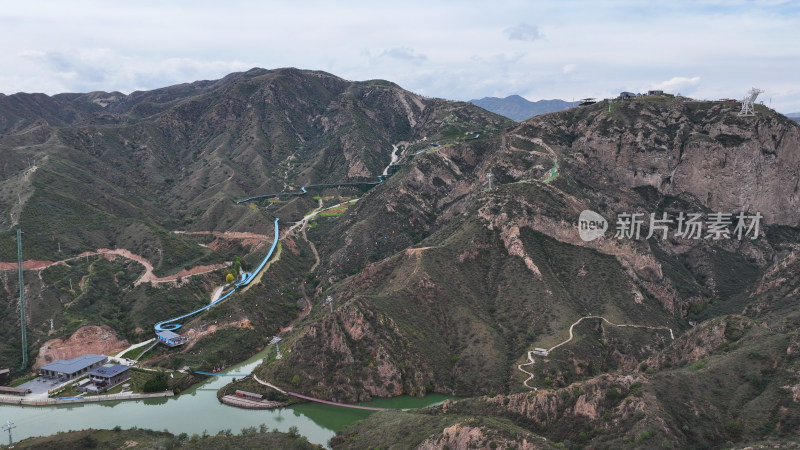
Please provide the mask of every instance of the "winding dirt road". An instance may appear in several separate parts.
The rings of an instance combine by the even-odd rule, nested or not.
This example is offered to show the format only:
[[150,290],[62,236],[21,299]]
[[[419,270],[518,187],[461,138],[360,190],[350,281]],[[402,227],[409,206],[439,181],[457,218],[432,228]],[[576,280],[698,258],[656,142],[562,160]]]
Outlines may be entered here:
[[[171,282],[180,278],[203,274],[211,272],[227,267],[230,263],[224,263],[212,265],[197,266],[188,270],[184,269],[175,274],[162,277],[155,276],[153,272],[153,267],[149,260],[139,255],[134,254],[128,250],[124,249],[110,249],[102,248],[92,252],[84,252],[77,256],[57,261],[35,260],[31,260],[23,261],[23,270],[42,270],[55,265],[65,264],[69,261],[96,255],[117,256],[132,260],[140,264],[145,268],[145,273],[133,284],[138,285],[144,283],[160,283]],[[13,270],[17,270],[17,263],[7,262],[0,262],[0,271]]]
[[[553,350],[570,342],[574,338],[573,331],[574,327],[585,319],[601,319],[610,325],[618,327],[625,327],[644,328],[656,330],[668,330],[670,334],[671,339],[674,340],[674,334],[671,328],[664,326],[650,326],[630,324],[616,324],[601,316],[596,316],[595,315],[582,317],[572,324],[569,329],[569,338],[547,350],[548,354],[552,352]],[[534,351],[532,350],[527,353],[529,362],[517,365],[519,370],[528,375],[528,378],[522,383],[530,389],[537,390],[539,389],[528,385],[529,381],[534,378],[534,374],[522,368],[524,366],[533,365],[535,362],[533,355]]]

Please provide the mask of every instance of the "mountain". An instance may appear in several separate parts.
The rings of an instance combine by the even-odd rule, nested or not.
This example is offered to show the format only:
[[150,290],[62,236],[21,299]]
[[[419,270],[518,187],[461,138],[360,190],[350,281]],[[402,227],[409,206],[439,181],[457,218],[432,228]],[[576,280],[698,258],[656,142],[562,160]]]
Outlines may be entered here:
[[[312,195],[256,204],[235,204],[236,199],[276,192],[298,192],[303,185],[335,182],[361,185],[313,189],[313,194],[328,205],[331,198],[360,196],[389,165],[394,145],[421,147],[434,140],[460,142],[479,132],[486,136],[513,123],[469,104],[422,98],[385,81],[349,82],[324,72],[255,69],[213,81],[202,81],[124,95],[117,93],[63,94],[50,97],[37,94],[17,94],[0,98],[5,127],[0,137],[0,205],[5,212],[1,220],[4,228],[22,227],[24,258],[47,268],[27,273],[31,362],[46,341],[66,337],[85,325],[109,325],[125,339],[137,342],[152,335],[152,324],[207,304],[211,290],[225,277],[218,267],[240,257],[251,268],[265,255],[264,240],[270,239],[274,216],[290,222],[318,206]],[[296,317],[298,309],[309,301],[295,297],[290,301],[270,303],[259,319],[227,316],[232,322],[259,325],[259,334],[250,327],[224,330],[233,338],[255,343],[260,333],[274,333]],[[246,302],[302,277],[290,268],[292,259],[308,262],[312,252],[304,240],[295,246],[306,253],[283,252],[283,262],[290,262],[266,292],[264,286],[251,288],[240,301]],[[19,325],[3,329],[0,366],[13,366],[19,357]],[[2,318],[15,318],[17,283],[11,271],[2,272]],[[0,240],[2,261],[16,261],[15,239]],[[249,345],[239,345],[233,354],[204,359],[206,364],[254,352]],[[131,253],[133,257],[103,257],[96,254],[104,249]],[[218,352],[231,350],[220,337],[211,344]],[[142,282],[143,278],[162,277],[162,282]],[[152,265],[152,273],[146,272],[140,260]],[[50,267],[48,261],[70,261]],[[183,274],[194,272],[205,274],[182,278]],[[210,312],[200,319],[216,316]]]
[[797,113],[792,113],[786,114],[786,116],[798,122],[800,122],[800,112],[795,112]]
[[541,114],[565,110],[573,106],[573,103],[568,102],[561,100],[540,100],[535,102],[531,102],[524,98],[518,95],[512,95],[504,98],[492,97],[485,97],[481,99],[470,100],[471,103],[487,110],[519,122]]
[[118,427],[111,430],[94,430],[70,431],[51,436],[26,439],[14,444],[18,447],[32,449],[68,449],[107,448],[162,449],[179,447],[189,449],[213,449],[231,445],[237,448],[274,448],[302,450],[319,448],[292,430],[288,433],[270,431],[263,425],[258,429],[252,427],[242,429],[238,435],[230,430],[215,436],[182,433],[177,436],[165,431],[156,431],[139,428],[123,430]]
[[[190,342],[176,349],[157,347],[143,359],[150,368],[207,370],[252,356],[274,335],[282,336],[280,360],[273,352],[253,374],[293,392],[339,402],[438,392],[466,398],[423,411],[379,413],[343,432],[331,445],[356,448],[386,446],[402,438],[403,446],[511,446],[676,447],[738,445],[795,437],[800,431],[800,370],[797,366],[800,221],[798,203],[800,125],[758,104],[755,117],[739,117],[734,104],[649,98],[572,108],[517,123],[471,104],[420,97],[384,80],[350,82],[323,72],[255,69],[222,78],[130,94],[72,94],[39,99],[41,109],[25,94],[0,98],[10,112],[0,142],[3,157],[0,202],[9,213],[2,226],[21,226],[27,270],[25,276],[31,355],[45,361],[91,325],[105,325],[131,343],[151,338],[153,323],[202,307],[228,274],[251,270],[266,254],[276,217],[281,235],[274,256],[258,280],[214,308],[187,319],[179,330]],[[17,324],[15,241],[0,240],[0,316],[7,324]],[[0,358],[9,368],[19,361],[19,325],[4,327]],[[698,237],[688,231],[688,214],[701,226]],[[609,229],[587,237],[589,226]]]

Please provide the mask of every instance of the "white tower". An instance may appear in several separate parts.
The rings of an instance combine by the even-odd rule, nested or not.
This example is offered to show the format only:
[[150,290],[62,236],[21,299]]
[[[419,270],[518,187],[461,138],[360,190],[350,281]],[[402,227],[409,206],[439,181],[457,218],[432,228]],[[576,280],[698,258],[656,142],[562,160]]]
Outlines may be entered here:
[[742,99],[742,110],[738,114],[738,116],[755,116],[753,105],[757,96],[765,91],[757,88],[752,88],[748,93],[748,95]]
[[329,305],[331,314],[333,312],[332,309],[332,304],[333,300],[332,296],[328,295],[325,301],[325,303]]
[[491,173],[487,173],[486,176],[488,184],[488,189],[491,190],[492,190],[492,184],[493,174]]

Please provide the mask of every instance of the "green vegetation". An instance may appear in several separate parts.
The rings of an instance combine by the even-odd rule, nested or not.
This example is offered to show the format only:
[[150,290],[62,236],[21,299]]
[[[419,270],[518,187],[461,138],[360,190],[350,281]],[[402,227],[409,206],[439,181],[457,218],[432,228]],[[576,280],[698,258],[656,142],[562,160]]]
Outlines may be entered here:
[[554,443],[550,443],[505,419],[470,416],[450,415],[432,415],[421,412],[393,412],[376,413],[344,430],[331,439],[330,444],[334,449],[382,448],[388,446],[399,448],[415,448],[424,443],[432,444],[440,448],[457,448],[458,439],[465,439],[465,435],[449,438],[442,433],[444,429],[452,427],[465,427],[465,433],[473,432],[468,443],[476,448],[514,448],[521,445],[523,441],[536,442],[543,449],[558,448]]
[[268,431],[268,427],[262,425],[258,428],[253,427],[243,428],[238,435],[230,430],[224,430],[214,436],[194,434],[190,436],[185,433],[174,435],[166,431],[156,431],[135,428],[123,430],[119,427],[109,430],[94,430],[72,431],[45,437],[30,438],[14,444],[16,448],[39,449],[83,449],[88,448],[111,449],[128,448],[133,442],[136,448],[165,449],[183,448],[189,449],[250,448],[277,448],[289,450],[315,449],[319,447],[308,442],[305,437],[298,435],[296,428],[287,433],[283,433],[276,430]]

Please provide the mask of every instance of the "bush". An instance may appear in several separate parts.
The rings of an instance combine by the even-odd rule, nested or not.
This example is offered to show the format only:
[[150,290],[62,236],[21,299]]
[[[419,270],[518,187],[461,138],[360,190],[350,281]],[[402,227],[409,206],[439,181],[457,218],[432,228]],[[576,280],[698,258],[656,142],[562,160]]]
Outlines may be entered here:
[[726,433],[730,436],[738,439],[741,435],[742,431],[742,425],[735,420],[731,419],[725,422],[725,429]]
[[642,431],[639,435],[636,442],[642,442],[652,437],[654,433],[653,429],[649,429]]
[[166,391],[168,388],[166,373],[160,372],[148,380],[143,386],[142,391],[146,393],[159,392]]

